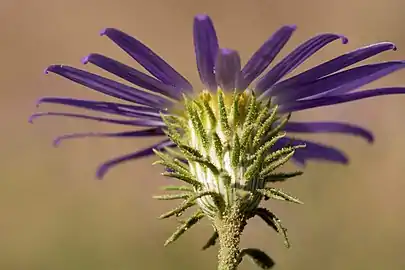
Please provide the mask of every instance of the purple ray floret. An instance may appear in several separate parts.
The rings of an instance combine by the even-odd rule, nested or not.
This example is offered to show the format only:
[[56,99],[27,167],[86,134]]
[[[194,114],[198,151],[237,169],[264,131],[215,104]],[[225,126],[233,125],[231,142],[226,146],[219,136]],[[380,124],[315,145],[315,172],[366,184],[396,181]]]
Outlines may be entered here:
[[76,99],[70,98],[44,97],[37,102],[37,106],[44,103],[58,104],[101,112],[106,113],[122,116],[129,117],[135,117],[156,120],[161,120],[161,113],[166,114],[161,110],[157,109],[143,106],[128,104],[119,103],[113,102],[95,101]]
[[100,34],[108,37],[121,48],[126,52],[135,60],[140,64],[154,76],[161,81],[166,84],[174,86],[184,91],[191,91],[192,87],[190,83],[181,75],[176,71],[167,63],[150,49],[138,40],[134,38],[119,30],[112,28],[106,28]]
[[322,77],[333,73],[349,66],[356,63],[369,58],[385,51],[390,50],[396,50],[395,44],[388,42],[381,42],[360,48],[353,51],[337,57],[333,59],[310,69],[282,82],[276,84],[272,89],[272,94],[276,95],[285,90],[283,89],[293,89],[299,86],[307,84],[312,82]]
[[54,65],[47,68],[46,72],[51,72],[59,75],[90,88],[107,95],[123,100],[147,106],[154,107],[164,108],[171,105],[172,102],[164,98],[123,84],[100,76],[92,73],[69,66],[59,65]]
[[239,79],[242,77],[240,76],[241,70],[241,63],[240,58],[238,52],[230,49],[221,49],[218,54],[217,60],[215,66],[216,74],[216,80],[220,88],[226,91],[233,91],[235,88]]
[[335,34],[320,34],[303,43],[292,52],[279,62],[276,66],[266,73],[263,77],[259,79],[255,88],[259,94],[269,89],[282,78],[293,70],[315,53],[328,44],[340,38],[344,44],[348,42],[347,38],[343,36]]
[[182,91],[171,85],[162,82],[152,77],[133,68],[119,62],[115,60],[99,54],[90,54],[89,56],[85,57],[82,61],[84,64],[91,63],[119,77],[140,87],[144,88],[153,92],[161,94],[168,97],[180,100],[182,96]]
[[[383,52],[396,49],[395,44],[388,42],[382,42],[365,46],[334,58],[287,79],[288,75],[314,54],[336,40],[341,40],[342,44],[347,44],[347,38],[339,34],[330,33],[318,34],[304,42],[277,63],[273,63],[286,44],[292,37],[296,29],[295,25],[285,25],[280,28],[266,40],[242,67],[238,51],[231,49],[221,49],[213,22],[208,15],[198,15],[194,18],[193,29],[194,48],[198,73],[205,89],[193,89],[192,85],[178,72],[162,58],[137,39],[119,30],[112,28],[105,28],[101,33],[112,41],[145,69],[149,74],[104,55],[93,53],[83,59],[83,63],[90,63],[128,82],[123,83],[80,69],[64,65],[52,65],[45,72],[56,74],[107,96],[115,98],[115,101],[87,100],[69,97],[44,97],[39,100],[38,104],[54,104],[81,109],[86,111],[106,114],[102,117],[76,113],[48,111],[36,113],[31,116],[30,121],[42,116],[62,116],[122,125],[132,129],[113,133],[93,132],[75,133],[59,136],[55,141],[55,145],[67,139],[88,137],[123,138],[153,137],[162,136],[161,141],[144,149],[107,161],[98,168],[97,177],[102,178],[111,167],[121,163],[152,155],[154,147],[163,151],[166,147],[175,147],[174,143],[164,137],[165,124],[162,119],[162,115],[170,115],[183,106],[183,96],[192,96],[202,90],[214,92],[220,87],[228,95],[236,91],[250,90],[261,100],[265,102],[270,101],[278,105],[280,113],[288,113],[338,104],[372,97],[405,94],[405,87],[396,86],[358,91],[359,88],[404,68],[405,61],[391,61],[352,66]],[[372,132],[356,124],[326,120],[317,122],[288,122],[284,129],[289,135],[293,134],[336,133],[360,137],[370,143],[375,140]],[[348,156],[340,150],[330,146],[297,138],[287,137],[278,141],[274,148],[279,148],[291,144],[306,143],[306,148],[297,150],[292,159],[304,166],[309,160],[322,160],[346,165],[349,161]]]
[[57,146],[63,141],[67,139],[77,138],[94,137],[116,137],[114,138],[121,137],[149,137],[160,136],[164,135],[164,133],[161,129],[157,128],[152,128],[148,129],[135,131],[129,131],[121,132],[109,133],[97,132],[77,133],[67,134],[57,137],[54,141],[54,145]]
[[374,137],[372,133],[366,129],[359,126],[348,123],[330,122],[297,122],[289,121],[284,128],[285,132],[308,133],[339,133],[348,134],[361,137],[365,139],[370,143],[374,142]]
[[293,142],[290,138],[282,138],[276,143],[275,147],[280,148],[289,145],[296,145],[305,144],[306,146],[303,151],[297,151],[292,158],[295,161],[300,165],[304,165],[310,160],[320,160],[338,163],[343,164],[347,164],[349,161],[348,157],[341,151],[333,147],[325,145],[319,143],[315,143],[307,140],[302,140],[294,138]]
[[248,61],[242,70],[243,84],[238,85],[238,89],[244,89],[258,77],[272,62],[281,50],[291,37],[297,26],[290,25],[282,27],[271,36],[253,55]]
[[392,61],[390,62],[366,65],[354,68],[329,75],[316,80],[310,83],[298,85],[293,88],[282,89],[279,95],[275,95],[277,102],[285,104],[289,102],[299,100],[304,98],[337,95],[347,93],[387,75],[405,67],[405,61]]
[[97,177],[97,178],[101,179],[106,173],[110,168],[118,164],[131,160],[138,159],[144,157],[149,156],[153,154],[153,149],[162,150],[166,147],[170,147],[174,145],[173,144],[170,140],[164,140],[156,144],[150,146],[146,148],[126,155],[115,158],[104,163],[99,167],[96,173]]
[[194,43],[196,59],[197,67],[201,80],[208,89],[212,91],[216,91],[217,87],[217,83],[215,78],[214,69],[216,59],[219,48],[218,41],[212,20],[206,15],[197,15],[194,20]]

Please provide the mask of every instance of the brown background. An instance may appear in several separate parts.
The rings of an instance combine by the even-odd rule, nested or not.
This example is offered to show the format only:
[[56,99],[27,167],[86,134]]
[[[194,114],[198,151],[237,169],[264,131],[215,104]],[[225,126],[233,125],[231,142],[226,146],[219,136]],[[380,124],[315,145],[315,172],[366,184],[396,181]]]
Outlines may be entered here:
[[[116,27],[134,35],[149,45],[198,86],[191,36],[193,14],[205,12],[213,17],[223,47],[237,48],[245,60],[280,24],[298,24],[299,28],[283,54],[314,34],[322,32],[338,32],[349,36],[350,42],[347,46],[336,42],[318,53],[303,65],[302,70],[339,54],[370,43],[391,40],[399,46],[398,52],[388,52],[374,59],[405,59],[405,37],[403,33],[405,1],[399,0],[316,0],[298,1],[260,0],[208,0],[204,1],[182,0],[101,0],[95,1],[63,0],[1,0],[0,5],[1,39],[0,43],[1,119],[0,243],[0,270],[52,270],[215,269],[215,249],[204,252],[199,250],[212,232],[208,223],[195,227],[172,246],[163,249],[162,244],[178,224],[174,221],[157,221],[156,217],[173,205],[152,200],[151,195],[158,192],[158,186],[169,181],[158,176],[161,168],[151,166],[152,158],[117,166],[102,182],[94,179],[95,168],[101,161],[144,147],[153,140],[88,139],[67,141],[58,148],[53,148],[51,142],[53,137],[67,132],[121,130],[125,128],[85,121],[50,117],[37,120],[33,126],[27,123],[28,116],[36,110],[35,101],[42,96],[71,96],[79,98],[105,98],[98,94],[53,75],[45,76],[41,71],[50,64],[63,63],[81,67],[80,58],[91,52],[99,52],[129,64],[134,64],[129,57],[107,39],[97,35],[105,27]],[[304,176],[282,186],[305,202],[303,206],[267,203],[281,217],[289,229],[292,247],[289,251],[283,247],[282,239],[258,220],[252,221],[243,239],[243,246],[263,248],[279,263],[277,269],[311,270],[322,269],[405,269],[405,228],[404,199],[405,97],[390,96],[308,111],[294,115],[295,119],[338,119],[361,124],[375,131],[377,142],[372,146],[357,138],[331,135],[310,137],[341,147],[349,153],[352,163],[347,167],[322,163],[310,163]],[[405,85],[405,71],[401,71],[373,85]],[[44,105],[39,110],[70,110],[62,107]],[[240,269],[255,269],[247,261]],[[88,65],[89,70],[98,70]]]

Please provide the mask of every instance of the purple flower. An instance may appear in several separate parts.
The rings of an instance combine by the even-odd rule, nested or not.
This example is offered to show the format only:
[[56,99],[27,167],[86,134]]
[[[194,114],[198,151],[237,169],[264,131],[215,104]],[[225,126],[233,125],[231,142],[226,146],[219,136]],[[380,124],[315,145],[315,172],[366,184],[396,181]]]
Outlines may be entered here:
[[[320,34],[301,44],[278,63],[267,69],[291,37],[297,27],[290,25],[281,27],[256,51],[242,68],[238,52],[228,49],[220,49],[216,33],[211,19],[205,15],[197,15],[194,20],[193,34],[197,67],[202,82],[207,90],[214,92],[219,87],[226,92],[249,89],[261,100],[269,99],[278,104],[280,112],[287,113],[385,95],[405,93],[405,87],[381,88],[355,92],[358,88],[404,67],[405,61],[391,61],[359,66],[349,69],[345,68],[385,51],[396,49],[394,44],[387,42],[376,43],[339,56],[288,79],[282,79],[311,56],[331,42],[339,40],[344,44],[348,42],[347,38],[341,35],[329,33]],[[163,129],[165,125],[161,118],[161,114],[170,114],[183,103],[183,95],[189,96],[201,90],[193,88],[187,80],[166,62],[138,40],[116,29],[107,28],[100,34],[108,37],[150,73],[149,75],[115,60],[99,54],[91,54],[83,59],[83,64],[91,63],[127,81],[134,86],[129,86],[83,70],[64,65],[52,65],[46,69],[46,73],[54,73],[123,102],[109,102],[58,97],[44,97],[39,100],[38,104],[46,103],[61,104],[118,116],[121,118],[97,117],[80,114],[53,112],[37,113],[32,115],[31,120],[40,116],[50,115],[73,117],[129,126],[131,130],[117,133],[80,133],[66,135],[56,138],[55,145],[64,139],[94,136],[103,137],[137,137],[162,136],[162,141],[146,148],[108,161],[101,165],[96,173],[100,179],[113,165],[154,154],[152,148],[161,149],[175,145],[165,137]],[[341,133],[362,137],[371,143],[374,139],[371,132],[357,125],[341,122],[295,122],[289,121],[284,130],[290,133]],[[348,158],[342,151],[330,146],[294,138],[294,144],[306,143],[306,148],[296,152],[293,159],[301,165],[312,159],[323,160],[344,164],[348,163]],[[291,138],[282,138],[278,146],[281,147],[291,142]]]

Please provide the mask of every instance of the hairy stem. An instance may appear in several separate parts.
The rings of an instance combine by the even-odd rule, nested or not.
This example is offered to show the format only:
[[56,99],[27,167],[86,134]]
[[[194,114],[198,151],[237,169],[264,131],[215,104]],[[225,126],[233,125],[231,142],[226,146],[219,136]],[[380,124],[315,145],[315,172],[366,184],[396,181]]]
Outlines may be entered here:
[[235,205],[231,206],[222,218],[218,218],[215,222],[219,237],[219,243],[218,266],[218,270],[236,270],[240,262],[240,248],[239,250],[240,239],[243,230],[246,225],[246,218],[243,213],[241,213],[239,204],[235,202]]

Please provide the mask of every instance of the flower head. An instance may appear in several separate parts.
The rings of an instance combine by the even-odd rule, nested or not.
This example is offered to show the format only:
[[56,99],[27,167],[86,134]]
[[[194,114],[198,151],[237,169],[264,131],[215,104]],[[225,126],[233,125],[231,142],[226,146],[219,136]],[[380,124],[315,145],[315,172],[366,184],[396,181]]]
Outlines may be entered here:
[[[254,92],[258,100],[271,100],[273,104],[279,104],[279,113],[287,113],[385,95],[405,93],[405,88],[399,87],[383,88],[354,92],[358,88],[404,67],[405,61],[390,61],[364,65],[344,70],[342,69],[385,51],[397,49],[394,44],[387,42],[376,43],[339,56],[288,79],[282,79],[311,56],[330,43],[337,40],[347,43],[347,39],[341,35],[328,33],[315,36],[300,45],[272,68],[266,70],[293,34],[297,27],[289,25],[281,27],[257,50],[242,68],[237,51],[220,49],[216,33],[211,19],[205,15],[197,15],[194,21],[194,41],[198,72],[206,90],[215,93],[219,87],[227,93],[233,93],[233,89],[240,91],[248,90]],[[93,133],[64,135],[55,140],[56,144],[65,139],[89,136],[126,137],[163,136],[165,124],[160,115],[172,114],[171,109],[183,106],[183,95],[192,95],[205,89],[194,89],[190,83],[161,58],[138,40],[116,29],[108,28],[100,33],[108,37],[149,72],[152,76],[100,54],[91,54],[83,59],[83,64],[91,63],[123,79],[136,86],[131,86],[79,69],[65,65],[52,65],[46,69],[46,73],[54,73],[94,90],[129,103],[87,100],[59,97],[44,97],[39,100],[37,104],[46,103],[61,104],[119,116],[127,119],[95,117],[79,114],[54,112],[38,113],[34,114],[31,119],[46,115],[55,115],[80,118],[123,125],[131,127],[143,127],[148,129],[115,133]],[[334,132],[359,136],[371,143],[374,139],[371,132],[354,124],[338,122],[288,122],[284,128],[285,132],[300,133]],[[305,143],[307,147],[292,157],[297,162],[303,164],[312,159],[318,159],[347,164],[348,159],[344,153],[330,146],[303,140],[296,143]],[[109,161],[100,166],[97,175],[101,178],[109,168],[119,163],[153,154],[152,148],[162,148],[174,144],[166,139],[159,143],[142,150]],[[287,137],[279,140],[280,145],[286,144],[291,139]]]
[[288,121],[292,112],[379,96],[405,93],[405,87],[394,87],[355,91],[360,87],[405,67],[405,61],[390,61],[345,68],[388,50],[396,50],[395,45],[389,42],[376,43],[344,54],[287,79],[284,78],[307,59],[330,43],[340,40],[344,45],[348,42],[347,38],[338,34],[328,33],[316,35],[300,45],[279,62],[269,67],[296,30],[295,26],[287,25],[280,28],[259,48],[243,66],[237,50],[220,48],[212,20],[207,15],[197,15],[194,20],[194,45],[198,72],[205,89],[196,89],[179,73],[140,41],[116,29],[107,28],[100,34],[109,38],[149,72],[149,75],[101,54],[91,54],[83,59],[83,64],[91,63],[129,82],[131,86],[79,69],[64,65],[53,65],[47,68],[46,73],[54,73],[106,95],[117,98],[118,102],[109,102],[57,97],[44,97],[37,102],[59,104],[115,115],[121,118],[97,117],[80,114],[54,112],[36,113],[31,119],[46,115],[55,115],[79,118],[129,126],[132,130],[118,133],[89,133],[64,135],[55,140],[56,144],[65,139],[89,136],[114,137],[129,137],[168,136],[158,143],[146,148],[109,161],[101,165],[97,172],[99,178],[103,177],[109,168],[123,162],[151,155],[155,152],[167,168],[165,175],[183,180],[193,187],[173,187],[167,188],[186,192],[184,194],[159,197],[165,199],[185,198],[183,205],[161,217],[167,217],[178,214],[197,202],[201,209],[182,225],[168,242],[175,240],[186,229],[205,215],[213,219],[237,202],[242,210],[257,214],[267,222],[273,224],[279,232],[286,233],[273,214],[257,207],[262,198],[271,197],[296,202],[300,202],[282,191],[266,188],[266,183],[283,180],[301,173],[274,173],[275,169],[291,158],[301,165],[312,159],[324,160],[346,164],[349,160],[343,152],[331,146],[290,137],[286,133],[308,133],[331,132],[359,136],[371,143],[374,139],[372,133],[366,129],[350,123],[329,121],[321,122],[296,122]]

